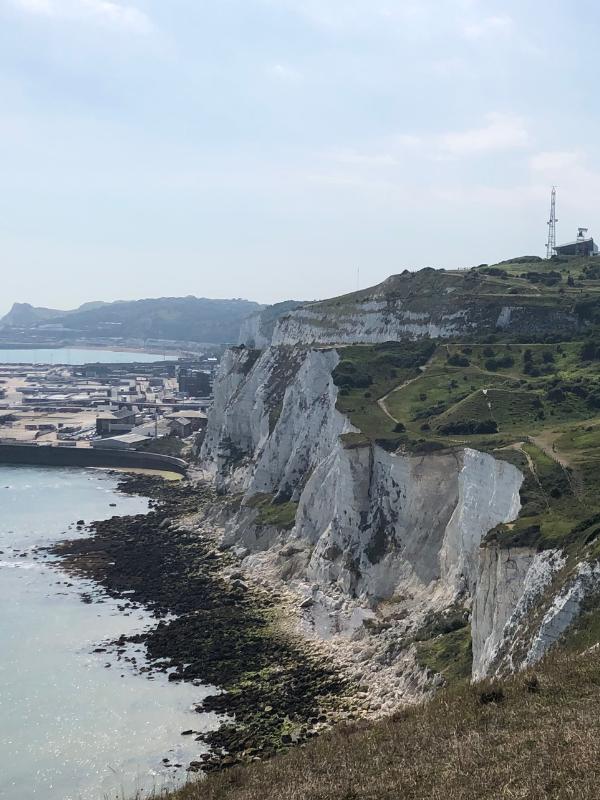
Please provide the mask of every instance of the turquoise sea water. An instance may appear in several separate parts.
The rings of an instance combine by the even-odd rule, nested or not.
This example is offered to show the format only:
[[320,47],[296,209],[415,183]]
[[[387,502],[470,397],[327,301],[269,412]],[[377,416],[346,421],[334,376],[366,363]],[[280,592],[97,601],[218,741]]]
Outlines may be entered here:
[[[88,363],[108,363],[153,362],[163,360],[164,354],[156,354],[70,348],[62,348],[60,349],[0,349],[0,364],[13,364],[17,363],[38,364],[59,364],[76,365]],[[168,358],[175,359],[175,355],[169,354]]]
[[[136,672],[130,664],[118,660],[115,651],[94,652],[123,633],[137,632],[155,623],[142,608],[129,608],[125,612],[90,583],[72,579],[31,548],[51,544],[62,537],[79,535],[72,526],[75,520],[105,519],[116,514],[142,513],[148,508],[146,499],[118,494],[114,477],[101,471],[91,470],[0,466],[0,798],[4,800],[97,800],[132,797],[134,792],[175,785],[186,779],[185,767],[201,753],[205,746],[180,732],[193,728],[200,732],[218,725],[214,715],[194,713],[192,706],[212,691],[205,687],[170,683],[160,672],[152,681]],[[103,602],[83,603],[81,596],[92,591]],[[140,645],[130,652],[140,663],[144,656]],[[164,766],[163,757],[183,767]]]

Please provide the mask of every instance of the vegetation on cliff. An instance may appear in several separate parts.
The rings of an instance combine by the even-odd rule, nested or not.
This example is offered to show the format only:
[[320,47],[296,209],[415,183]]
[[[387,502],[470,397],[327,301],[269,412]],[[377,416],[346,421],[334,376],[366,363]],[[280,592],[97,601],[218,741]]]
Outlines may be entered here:
[[334,319],[344,309],[374,300],[377,296],[430,308],[454,298],[460,305],[476,297],[479,304],[502,295],[512,307],[527,295],[527,305],[545,309],[548,320],[561,307],[574,323],[570,329],[558,325],[553,333],[544,325],[538,329],[534,318],[529,332],[515,334],[510,327],[435,340],[430,339],[339,347],[340,363],[334,373],[339,408],[360,432],[344,436],[346,447],[364,446],[374,442],[388,449],[415,453],[466,446],[491,453],[520,467],[526,479],[522,491],[522,511],[516,523],[496,529],[491,536],[503,544],[531,544],[541,548],[570,543],[571,548],[589,547],[594,539],[585,522],[600,511],[597,488],[600,477],[600,328],[600,273],[595,264],[585,259],[543,261],[526,258],[460,273],[426,271],[395,276],[376,288],[317,304]]

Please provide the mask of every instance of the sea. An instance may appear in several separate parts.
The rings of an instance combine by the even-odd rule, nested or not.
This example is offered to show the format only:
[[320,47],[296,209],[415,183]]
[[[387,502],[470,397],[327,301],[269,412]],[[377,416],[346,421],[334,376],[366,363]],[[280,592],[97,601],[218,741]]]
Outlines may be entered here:
[[76,365],[92,363],[125,363],[136,362],[141,363],[161,361],[168,357],[172,359],[176,357],[172,354],[167,355],[147,353],[75,348],[59,348],[49,349],[0,349],[0,364],[57,364]]
[[[135,794],[177,785],[186,780],[185,768],[206,749],[192,737],[180,735],[185,730],[205,731],[218,726],[215,715],[194,713],[193,706],[214,690],[208,687],[172,683],[160,672],[151,681],[110,652],[93,652],[122,635],[139,632],[156,623],[142,607],[119,612],[121,603],[104,596],[92,583],[67,576],[53,559],[31,551],[68,537],[80,536],[73,524],[81,518],[88,522],[118,515],[143,513],[148,507],[144,498],[119,494],[114,476],[100,470],[0,466],[0,799],[5,800],[102,800],[106,798],[133,798]],[[81,602],[92,593],[100,602]],[[140,645],[134,655],[140,662],[144,655]],[[165,766],[163,758],[182,767]]]
[[192,729],[200,733],[219,727],[216,715],[195,713],[194,705],[216,691],[213,687],[169,682],[166,674],[154,671],[151,678],[135,669],[144,663],[144,645],[134,645],[125,655],[136,663],[122,659],[109,644],[120,636],[142,632],[157,622],[145,608],[109,598],[97,584],[68,575],[61,569],[60,562],[42,549],[62,539],[88,535],[75,524],[148,511],[147,498],[121,494],[115,473],[90,469],[0,465],[0,800],[131,800],[183,784],[187,779],[186,766],[207,750],[205,744],[182,732]]

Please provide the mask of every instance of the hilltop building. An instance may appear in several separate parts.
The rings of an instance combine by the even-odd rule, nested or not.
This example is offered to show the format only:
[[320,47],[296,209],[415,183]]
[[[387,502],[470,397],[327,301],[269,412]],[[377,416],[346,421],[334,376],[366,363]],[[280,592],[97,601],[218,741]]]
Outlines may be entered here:
[[554,249],[557,256],[576,256],[582,257],[598,256],[599,249],[593,238],[587,236],[588,228],[579,228],[576,240],[562,245],[557,245]]

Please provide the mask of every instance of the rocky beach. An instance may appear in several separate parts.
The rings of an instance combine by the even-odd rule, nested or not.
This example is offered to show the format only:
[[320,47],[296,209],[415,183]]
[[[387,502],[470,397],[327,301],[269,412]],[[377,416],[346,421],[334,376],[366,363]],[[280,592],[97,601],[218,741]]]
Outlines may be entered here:
[[249,581],[238,569],[237,560],[228,547],[222,545],[218,534],[203,527],[199,536],[198,525],[209,509],[214,519],[215,507],[223,503],[206,484],[183,482],[174,485],[148,476],[127,476],[120,481],[119,490],[128,493],[139,493],[152,498],[151,513],[91,523],[89,536],[61,542],[51,550],[68,572],[96,581],[111,597],[145,605],[160,619],[157,626],[146,633],[114,642],[117,653],[124,653],[130,644],[144,644],[149,660],[141,669],[149,677],[158,672],[167,673],[170,682],[210,683],[221,690],[198,703],[197,712],[216,712],[227,717],[225,723],[212,732],[182,731],[182,735],[195,737],[211,749],[188,765],[189,772],[214,770],[244,761],[267,758],[328,728],[335,719],[354,718],[357,712],[356,686],[330,657],[325,646],[299,636],[286,621],[286,604],[291,601],[284,592]]

